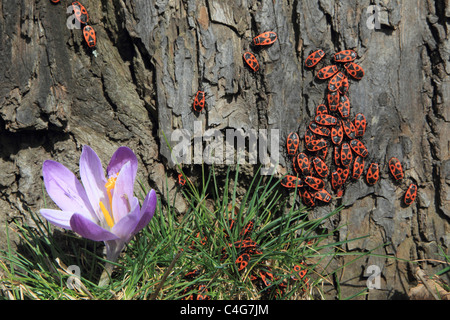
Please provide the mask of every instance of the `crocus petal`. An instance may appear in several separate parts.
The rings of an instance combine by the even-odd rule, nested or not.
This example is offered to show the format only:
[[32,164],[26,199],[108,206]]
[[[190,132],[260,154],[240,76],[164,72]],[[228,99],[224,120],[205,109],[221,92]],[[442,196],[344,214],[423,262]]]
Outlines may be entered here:
[[157,203],[157,199],[156,194],[154,190],[151,190],[147,195],[142,205],[140,219],[134,231],[132,232],[135,234],[145,227],[148,224],[152,218],[154,214],[156,207]]
[[105,241],[114,240],[118,238],[116,235],[98,225],[89,219],[80,214],[76,213],[72,215],[70,220],[70,224],[73,231],[77,233],[83,237],[95,241]]
[[82,185],[73,173],[63,165],[55,161],[47,160],[43,164],[43,170],[42,168],[44,182],[47,192],[51,198],[62,211],[76,211],[88,217],[92,217],[93,210],[85,190]]
[[[105,185],[107,181],[105,177],[101,162],[99,158],[95,152],[88,146],[84,146],[81,154],[79,168],[80,166],[80,174],[81,180],[88,196],[90,202],[95,213],[98,214],[100,213],[99,206],[101,200],[105,205],[109,201],[107,197]],[[100,220],[102,220],[102,217],[96,217]]]
[[134,179],[133,169],[131,164],[132,163],[128,162],[123,165],[116,180],[113,193],[112,204],[112,211],[114,216],[114,220],[117,222],[123,218],[130,212],[131,208],[131,201],[133,197]]
[[75,213],[71,211],[65,211],[49,209],[40,209],[40,214],[47,220],[54,225],[65,229],[71,230],[70,221],[71,217]]
[[139,202],[137,198],[133,197],[130,202],[132,207],[130,213],[125,216],[119,221],[115,224],[111,230],[113,233],[126,242],[128,242],[130,238],[133,234],[133,231],[138,223],[140,218],[140,213]]
[[114,176],[119,173],[123,166],[128,162],[132,163],[131,164],[133,175],[133,182],[137,172],[138,167],[138,163],[137,158],[133,151],[127,147],[119,147],[112,156],[110,161],[107,167],[107,173],[108,177]]

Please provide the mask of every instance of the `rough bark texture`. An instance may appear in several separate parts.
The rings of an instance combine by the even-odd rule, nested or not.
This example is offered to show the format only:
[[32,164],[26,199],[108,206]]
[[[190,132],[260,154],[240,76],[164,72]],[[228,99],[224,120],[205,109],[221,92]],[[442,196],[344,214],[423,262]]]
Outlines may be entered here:
[[[43,207],[41,168],[43,160],[51,158],[61,162],[76,172],[82,144],[90,144],[105,162],[119,145],[127,145],[137,153],[141,164],[139,174],[145,184],[154,188],[163,196],[174,193],[174,171],[163,133],[168,137],[174,129],[181,128],[194,132],[193,122],[201,119],[203,128],[280,129],[283,137],[293,130],[304,132],[312,117],[315,107],[324,100],[324,85],[313,80],[315,73],[304,68],[304,60],[311,51],[320,48],[326,50],[328,60],[335,51],[350,48],[356,50],[366,75],[361,81],[351,83],[350,94],[352,113],[363,112],[370,122],[364,140],[370,152],[369,159],[381,163],[381,180],[372,188],[362,180],[348,184],[343,200],[346,209],[324,227],[341,227],[335,237],[342,240],[367,235],[371,237],[348,243],[347,251],[367,251],[389,242],[389,246],[378,248],[376,252],[410,260],[425,259],[420,265],[429,271],[442,269],[440,249],[447,253],[450,246],[450,58],[449,24],[450,5],[448,1],[379,1],[379,28],[371,29],[366,24],[372,13],[366,10],[373,2],[366,0],[332,1],[224,0],[121,0],[83,1],[97,34],[97,57],[86,47],[81,30],[67,28],[66,0],[56,5],[40,0],[2,0],[0,6],[0,246],[5,244],[5,222]],[[380,265],[382,273],[381,290],[370,290],[369,299],[405,297],[413,279],[411,264],[389,259],[369,257],[348,265],[338,277],[345,297],[360,291],[366,286],[365,269],[372,264]],[[242,58],[254,36],[268,30],[276,31],[279,39],[272,46],[256,53],[262,67],[257,74],[245,67]],[[404,164],[406,180],[396,185],[389,176],[386,162],[394,155]],[[401,199],[409,181],[419,185],[418,200],[410,207],[402,206]],[[192,99],[200,87],[206,92],[206,108],[199,116],[192,112]],[[330,211],[338,202],[315,210],[311,213],[316,217]],[[177,208],[182,213],[187,205],[177,196]],[[281,165],[286,166],[287,158],[281,158]]]

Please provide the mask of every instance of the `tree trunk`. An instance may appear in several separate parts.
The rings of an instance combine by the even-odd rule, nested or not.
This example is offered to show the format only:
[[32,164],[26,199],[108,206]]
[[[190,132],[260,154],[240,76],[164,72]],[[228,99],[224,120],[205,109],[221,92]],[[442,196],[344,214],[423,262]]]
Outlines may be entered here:
[[[371,235],[347,245],[347,251],[365,251],[377,248],[375,252],[409,260],[422,259],[421,266],[432,271],[441,270],[442,251],[448,255],[450,222],[450,50],[449,31],[450,5],[448,1],[356,1],[204,0],[121,0],[83,1],[97,35],[96,58],[84,40],[81,29],[71,29],[72,13],[66,13],[69,1],[54,4],[49,0],[3,0],[0,4],[0,213],[0,245],[5,246],[5,221],[43,207],[41,168],[43,160],[52,158],[76,172],[82,145],[88,144],[104,159],[108,159],[119,145],[127,145],[137,153],[140,163],[139,175],[146,185],[154,188],[164,197],[174,194],[176,171],[166,140],[173,146],[172,133],[178,128],[194,133],[196,122],[201,121],[202,131],[212,128],[223,131],[227,129],[280,130],[279,172],[289,172],[291,161],[285,151],[284,140],[289,132],[296,131],[302,136],[314,116],[316,106],[325,101],[326,84],[315,80],[317,70],[303,67],[308,54],[320,47],[327,53],[320,66],[328,64],[336,51],[354,49],[366,74],[361,81],[351,81],[349,93],[353,115],[362,112],[369,122],[363,140],[369,151],[367,161],[380,163],[381,178],[375,186],[369,186],[363,178],[347,183],[343,198],[313,210],[312,216],[322,216],[342,203],[346,206],[340,215],[324,227],[341,227],[336,236],[342,240]],[[370,290],[369,299],[406,297],[414,268],[404,262],[369,256],[349,265],[338,275],[343,297],[365,289],[367,277],[364,273],[370,265],[378,265],[381,270],[381,290]],[[279,39],[270,47],[257,50],[249,45],[253,37],[265,31],[275,31]],[[395,156],[401,160],[406,176],[400,183],[394,182],[388,171],[388,160]],[[418,184],[418,199],[409,207],[402,204],[402,197],[410,183]],[[198,89],[206,92],[206,106],[200,114],[192,111],[193,100]],[[246,66],[242,56],[245,51],[254,52],[261,68],[256,73]],[[184,212],[187,205],[177,196],[177,210]],[[193,162],[182,166],[189,171],[193,166]],[[166,187],[166,174],[170,178]]]

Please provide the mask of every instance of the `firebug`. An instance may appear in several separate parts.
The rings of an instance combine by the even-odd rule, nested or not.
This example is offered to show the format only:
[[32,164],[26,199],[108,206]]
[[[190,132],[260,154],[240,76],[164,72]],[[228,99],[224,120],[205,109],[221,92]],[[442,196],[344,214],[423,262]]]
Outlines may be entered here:
[[257,72],[259,69],[259,64],[256,58],[253,54],[249,52],[245,52],[243,56],[244,59],[248,66],[255,72]]
[[350,141],[350,146],[355,153],[365,158],[366,157],[368,156],[368,151],[365,145],[360,141],[356,139],[354,139]]
[[287,188],[296,188],[302,187],[304,186],[303,181],[295,176],[289,175],[287,175],[281,179],[281,185]]
[[326,66],[319,70],[316,76],[318,79],[323,80],[330,78],[335,75],[338,71],[338,67],[335,65],[329,65],[331,66]]
[[180,186],[184,186],[186,183],[186,182],[185,178],[184,178],[182,173],[179,173],[178,178],[178,183]]
[[74,11],[75,18],[81,23],[83,24],[87,24],[89,20],[89,16],[87,11],[85,7],[78,1],[74,1],[76,2],[72,2],[72,6]]
[[286,141],[287,151],[289,155],[295,155],[298,149],[300,143],[300,139],[297,133],[295,132],[291,132],[288,136]]
[[260,46],[273,44],[277,39],[277,35],[275,32],[271,31],[267,31],[253,38],[253,44],[256,46]]
[[347,137],[352,140],[356,138],[356,130],[352,122],[347,118],[348,119],[341,120],[344,131]]
[[324,104],[319,104],[316,108],[315,113],[316,117],[318,115],[324,114],[328,114],[328,109],[326,105]]
[[330,194],[325,189],[321,189],[315,193],[315,199],[319,200],[320,201],[328,203],[330,202],[332,198]]
[[309,126],[309,129],[314,133],[321,136],[330,136],[331,132],[327,127],[321,126],[314,122],[311,122]]
[[334,61],[339,62],[344,62],[342,63],[354,61],[357,57],[357,53],[355,51],[351,50],[344,50],[339,52],[334,55]]
[[90,48],[92,48],[96,46],[96,35],[94,30],[91,26],[87,25],[83,28],[83,34],[86,42]]
[[369,185],[373,185],[376,184],[379,179],[379,165],[376,163],[371,163],[366,174],[366,180]]
[[341,95],[340,98],[340,103],[338,107],[338,110],[342,118],[348,118],[350,115],[350,110],[351,110],[349,97],[345,95]]
[[324,161],[318,157],[315,157],[313,160],[313,164],[316,171],[318,175],[322,178],[324,178],[328,176],[328,167]]
[[311,68],[317,65],[320,60],[325,56],[325,52],[322,50],[320,49],[313,52],[306,58],[305,62],[305,66],[309,68]]
[[353,167],[352,178],[356,180],[359,179],[363,172],[364,172],[365,162],[364,158],[360,156],[356,156],[355,161],[354,159]]
[[321,138],[319,139],[311,140],[310,142],[306,144],[306,149],[312,152],[315,152],[322,149],[327,147],[327,144],[325,140]]
[[309,144],[311,141],[316,139],[316,137],[314,133],[309,129],[307,129],[305,133],[304,140],[305,140],[305,144]]
[[304,204],[305,205],[309,207],[313,207],[315,206],[315,202],[313,197],[310,192],[305,189],[301,190],[300,189],[299,193],[301,197]]
[[404,197],[404,201],[405,205],[409,206],[410,205],[414,202],[417,196],[417,189],[418,189],[416,184],[410,184],[410,185],[407,190]]
[[358,113],[355,117],[354,121],[354,126],[356,130],[356,137],[362,137],[364,134],[366,130],[367,122],[365,117],[364,114],[360,113]]
[[340,166],[341,165],[340,154],[340,149],[339,145],[335,145],[334,150],[334,162],[336,166]]
[[196,94],[196,95],[194,99],[193,108],[196,112],[201,112],[205,106],[205,92],[199,90]]
[[330,111],[336,111],[339,105],[340,101],[340,95],[339,91],[335,91],[333,92],[329,92],[327,95],[327,99]]
[[324,182],[322,179],[315,177],[311,176],[307,176],[306,178],[305,176],[305,183],[310,187],[315,190],[320,190],[324,188]]
[[302,175],[307,176],[311,174],[311,165],[310,161],[308,157],[305,153],[299,153],[296,158],[297,162],[297,167]]
[[315,122],[320,125],[327,126],[333,126],[337,124],[337,118],[333,116],[326,114],[322,114],[315,117]]
[[328,84],[328,90],[332,92],[337,91],[342,85],[343,81],[346,76],[341,72],[340,71],[332,77]]
[[352,153],[350,145],[347,143],[343,143],[341,147],[341,154],[340,156],[342,165],[345,167],[347,167],[351,164],[352,158]]
[[340,120],[337,125],[331,128],[331,139],[334,145],[339,145],[342,143],[344,132],[343,128],[342,123]]
[[349,62],[345,64],[344,67],[347,71],[349,75],[353,77],[354,79],[359,80],[364,76],[364,71],[361,66],[353,62]]
[[390,171],[393,176],[395,180],[399,180],[403,179],[404,176],[403,169],[402,165],[398,158],[392,157],[389,161],[389,167]]

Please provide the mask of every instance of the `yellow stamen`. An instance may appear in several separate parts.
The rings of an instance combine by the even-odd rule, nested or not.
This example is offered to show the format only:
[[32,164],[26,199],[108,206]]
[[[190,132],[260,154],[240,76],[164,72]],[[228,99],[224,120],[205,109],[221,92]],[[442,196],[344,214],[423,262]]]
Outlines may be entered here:
[[[111,190],[114,189],[117,177],[110,177],[105,185],[105,186],[109,200],[109,204],[112,211],[112,195]],[[109,227],[111,228],[115,225],[114,219],[112,213],[109,212],[101,201],[100,202],[100,208],[102,212]]]
[[112,209],[112,197],[111,190],[114,189],[117,178],[115,177],[110,177],[105,185],[106,190],[108,195],[110,206]]
[[100,201],[99,205],[102,212],[109,227],[112,228],[114,225],[115,224],[112,216],[108,211],[102,202]]

